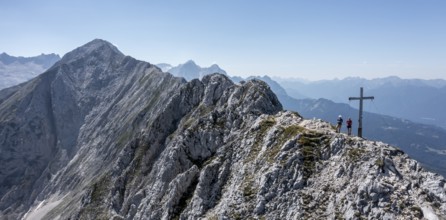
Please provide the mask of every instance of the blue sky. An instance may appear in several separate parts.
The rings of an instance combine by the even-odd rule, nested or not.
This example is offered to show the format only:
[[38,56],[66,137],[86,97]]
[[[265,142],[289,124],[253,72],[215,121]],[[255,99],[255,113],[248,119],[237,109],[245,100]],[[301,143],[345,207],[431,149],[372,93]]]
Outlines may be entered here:
[[231,75],[263,75],[317,79],[330,79],[351,76],[374,78],[395,75],[404,78],[446,79],[446,1],[442,0],[308,0],[304,1],[226,0],[177,0],[153,1],[131,0],[89,1],[85,0],[69,1],[29,1],[18,0],[12,1],[0,0],[0,51],[17,56],[29,56],[54,52],[62,55],[96,38],[104,39],[114,44],[125,54],[153,63],[165,62],[175,65],[192,59],[202,66],[208,66],[216,62]]

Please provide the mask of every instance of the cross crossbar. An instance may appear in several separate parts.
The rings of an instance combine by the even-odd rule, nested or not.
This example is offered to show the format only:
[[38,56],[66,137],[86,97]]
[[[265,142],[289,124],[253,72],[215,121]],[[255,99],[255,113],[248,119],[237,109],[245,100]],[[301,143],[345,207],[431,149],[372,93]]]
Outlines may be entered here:
[[374,96],[363,96],[363,87],[360,87],[360,97],[349,97],[349,100],[359,100],[359,111],[358,128],[358,136],[361,137],[362,137],[362,123],[363,105],[363,100],[373,100],[374,98]]

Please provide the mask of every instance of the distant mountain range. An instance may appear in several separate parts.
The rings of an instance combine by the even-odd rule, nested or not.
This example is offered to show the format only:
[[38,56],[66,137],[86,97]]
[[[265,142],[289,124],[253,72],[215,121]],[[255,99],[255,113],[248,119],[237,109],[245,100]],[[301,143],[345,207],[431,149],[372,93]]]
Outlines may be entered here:
[[[344,103],[348,104],[354,108],[358,108],[358,101],[349,101],[347,97],[355,97],[359,96],[359,88],[364,87],[365,96],[376,96],[375,100],[366,102],[364,106],[365,111],[407,119],[411,121],[438,126],[446,129],[446,102],[442,101],[446,96],[446,80],[442,80],[402,79],[395,76],[369,80],[357,77],[351,77],[340,80],[339,79],[329,80],[311,81],[295,78],[285,78],[273,77],[276,88],[281,87],[275,91],[281,93],[285,92],[291,97],[298,99],[318,99],[322,98],[339,103]],[[176,76],[182,77],[189,81],[195,78],[202,78],[205,74],[220,73],[227,75],[226,71],[215,64],[207,68],[202,68],[191,60],[187,62],[174,67],[165,63],[156,65],[166,72],[169,72]],[[230,78],[234,81],[246,80],[241,77],[233,76]]]
[[331,100],[335,102],[346,103],[356,108],[358,105],[357,101],[349,102],[348,97],[355,96],[359,96],[359,87],[364,87],[365,95],[372,95],[376,97],[374,101],[366,103],[364,107],[366,111],[408,119],[415,122],[440,126],[446,129],[446,100],[446,85],[446,81],[441,79],[435,80],[407,79],[403,79],[396,77],[391,77],[369,80],[361,78],[353,78],[351,77],[340,80],[303,81],[298,79],[292,79],[274,78],[288,93],[291,96],[298,99],[305,98],[311,98],[316,99],[323,98]]
[[182,77],[189,81],[193,79],[201,79],[203,76],[208,75],[214,73],[219,73],[224,75],[228,74],[216,64],[214,64],[209,67],[202,67],[197,65],[194,61],[190,60],[183,64],[179,64],[178,66],[173,66],[169,64],[163,63],[155,65],[157,66],[164,72],[168,72],[174,75],[175,76]]
[[1,89],[13,86],[31,79],[42,73],[50,67],[56,62],[60,60],[60,56],[55,54],[42,54],[38,56],[32,57],[17,57],[11,56],[5,53],[0,53],[0,89]]

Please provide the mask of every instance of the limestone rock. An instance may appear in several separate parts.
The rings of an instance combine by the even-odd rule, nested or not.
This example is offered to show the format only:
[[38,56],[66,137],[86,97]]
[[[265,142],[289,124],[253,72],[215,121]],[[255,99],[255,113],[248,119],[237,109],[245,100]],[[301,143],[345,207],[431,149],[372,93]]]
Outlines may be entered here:
[[1,180],[0,197],[0,216],[4,219],[243,219],[251,218],[260,219],[401,219],[444,218],[446,214],[445,180],[440,176],[427,172],[400,150],[386,144],[335,133],[331,125],[323,121],[303,119],[298,113],[283,110],[276,96],[263,81],[252,80],[236,85],[225,75],[213,74],[189,81],[162,72],[155,66],[123,55],[110,43],[96,39],[66,55],[48,71],[19,89],[0,95],[5,100],[0,103]]

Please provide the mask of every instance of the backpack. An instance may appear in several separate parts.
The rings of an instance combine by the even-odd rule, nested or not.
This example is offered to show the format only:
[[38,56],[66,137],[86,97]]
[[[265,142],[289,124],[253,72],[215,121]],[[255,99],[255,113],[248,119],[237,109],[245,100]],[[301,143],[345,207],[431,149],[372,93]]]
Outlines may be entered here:
[[343,123],[343,119],[342,118],[338,118],[337,120],[338,124],[342,124]]

